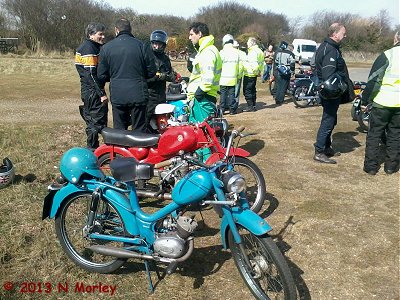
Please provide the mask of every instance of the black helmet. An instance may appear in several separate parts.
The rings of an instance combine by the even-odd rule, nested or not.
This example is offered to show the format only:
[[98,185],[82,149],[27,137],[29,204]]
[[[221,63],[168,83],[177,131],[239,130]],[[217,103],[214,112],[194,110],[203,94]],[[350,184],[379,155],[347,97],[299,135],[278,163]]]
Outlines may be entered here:
[[165,45],[161,49],[154,49],[154,46],[153,49],[155,51],[162,52],[165,50],[165,46],[166,46],[168,37],[166,32],[162,30],[156,30],[152,32],[150,36],[150,42],[159,42]]
[[341,76],[336,73],[333,74],[333,75],[319,85],[319,92],[322,98],[327,99],[336,99],[340,97],[347,89],[347,85],[343,80]]
[[281,44],[280,42],[279,48],[283,50],[287,49],[288,45],[289,44],[285,41],[281,41]]

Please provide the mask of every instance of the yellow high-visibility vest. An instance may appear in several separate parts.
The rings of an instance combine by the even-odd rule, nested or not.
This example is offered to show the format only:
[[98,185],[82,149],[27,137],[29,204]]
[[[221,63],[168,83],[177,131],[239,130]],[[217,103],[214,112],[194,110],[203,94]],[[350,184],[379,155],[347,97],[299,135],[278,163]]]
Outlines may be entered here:
[[245,71],[244,75],[250,77],[255,77],[263,73],[264,69],[264,55],[260,48],[256,45],[253,45],[248,49],[247,60],[245,64]]
[[193,61],[193,69],[189,80],[188,89],[188,99],[192,99],[198,87],[200,87],[202,91],[206,92],[210,96],[216,97],[219,90],[219,83],[221,75],[222,65],[222,61],[218,49],[214,45],[214,36],[211,35],[203,37],[199,40],[199,48],[198,52]]
[[243,63],[241,59],[239,50],[233,47],[233,43],[229,43],[224,45],[223,49],[220,52],[222,63],[222,68],[220,81],[220,85],[225,86],[235,86],[240,78],[243,71]]
[[379,91],[373,99],[374,102],[385,107],[400,107],[400,46],[396,46],[384,52],[385,56],[388,58],[389,64],[385,71]]

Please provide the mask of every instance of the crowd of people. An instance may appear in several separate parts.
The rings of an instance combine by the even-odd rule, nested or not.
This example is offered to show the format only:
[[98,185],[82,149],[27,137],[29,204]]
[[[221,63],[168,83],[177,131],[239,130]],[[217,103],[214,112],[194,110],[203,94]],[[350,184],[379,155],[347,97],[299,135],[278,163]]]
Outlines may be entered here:
[[[132,35],[132,30],[129,20],[119,19],[115,24],[115,38],[104,45],[104,25],[97,23],[88,24],[86,31],[86,40],[76,49],[75,64],[81,80],[81,96],[83,103],[80,107],[80,112],[86,124],[87,148],[94,149],[99,146],[98,135],[107,124],[108,100],[111,104],[114,128],[145,132],[150,131],[150,120],[157,104],[166,102],[166,82],[174,82],[176,75],[165,52],[168,36],[164,30],[156,30],[151,33],[149,43],[144,43]],[[263,52],[258,45],[256,37],[249,37],[247,41],[247,53],[239,49],[239,44],[230,33],[222,38],[222,51],[217,50],[214,37],[205,23],[195,22],[189,26],[189,38],[196,51],[189,57],[188,69],[191,73],[187,89],[190,111],[189,122],[201,122],[208,117],[217,115],[217,98],[220,93],[219,105],[222,111],[233,115],[238,113],[240,88],[243,83],[243,94],[247,105],[243,112],[253,112],[257,110],[257,78],[261,76],[262,82],[267,82],[273,74],[276,81],[276,93],[274,97],[276,105],[282,105],[285,93],[295,69],[295,59],[292,46],[283,40],[275,53],[272,44]],[[399,38],[397,33],[394,47],[379,56],[372,68],[363,98],[363,103],[373,102],[365,158],[364,171],[373,176],[379,170],[378,157],[379,139],[385,131],[387,135],[387,152],[384,169],[386,173],[391,174],[399,171],[400,147],[399,55]],[[321,123],[316,136],[314,160],[322,163],[335,164],[333,157],[341,154],[332,148],[332,133],[337,122],[337,113],[340,103],[350,102],[354,97],[353,85],[340,49],[341,42],[346,36],[346,27],[340,23],[334,23],[329,28],[327,37],[318,48],[313,59],[318,79],[322,109]],[[104,88],[109,81],[109,98]]]

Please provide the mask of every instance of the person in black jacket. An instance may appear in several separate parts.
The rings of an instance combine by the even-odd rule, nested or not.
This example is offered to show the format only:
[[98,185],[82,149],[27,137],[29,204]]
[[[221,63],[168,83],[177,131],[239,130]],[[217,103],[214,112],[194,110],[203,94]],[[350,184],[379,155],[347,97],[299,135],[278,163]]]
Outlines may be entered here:
[[97,76],[97,71],[98,59],[101,46],[104,44],[104,37],[105,25],[98,23],[89,23],[86,29],[86,40],[77,48],[75,56],[75,65],[80,77],[81,87],[81,98],[84,104],[79,106],[80,113],[86,124],[87,148],[94,149],[99,146],[98,135],[105,126],[107,126],[108,100],[106,93],[99,82]]
[[154,57],[149,48],[144,46],[142,42],[134,37],[131,33],[131,26],[129,21],[125,19],[119,19],[115,25],[115,30],[116,38],[103,46],[100,53],[100,59],[98,67],[98,77],[104,85],[108,80],[110,83],[110,100],[112,105],[113,123],[113,127],[117,129],[126,129],[132,124],[132,130],[145,131],[146,127],[145,119],[146,111],[146,106],[149,98],[147,80],[156,74],[156,67],[154,61]]
[[151,33],[150,38],[151,48],[154,54],[155,63],[157,70],[156,74],[151,78],[147,80],[148,85],[149,97],[149,101],[147,105],[146,118],[146,124],[147,128],[151,133],[150,122],[151,118],[154,113],[155,109],[158,104],[166,102],[166,83],[167,81],[171,82],[175,81],[176,73],[173,71],[169,57],[165,54],[165,50],[167,42],[168,37],[166,32],[161,30],[156,30]]
[[[275,69],[276,87],[276,93],[274,97],[277,105],[283,104],[285,96],[286,91],[290,83],[291,74],[295,72],[295,57],[292,51],[288,47],[288,42],[282,41],[279,47],[280,49],[275,53],[274,60]],[[286,72],[282,71],[286,69]]]
[[334,76],[338,75],[347,85],[347,90],[339,95],[329,99],[321,96],[322,92],[320,93],[321,103],[323,110],[321,121],[314,146],[315,150],[314,160],[318,161],[322,163],[336,164],[336,161],[330,157],[334,156],[339,156],[341,152],[335,152],[331,146],[331,135],[334,128],[337,123],[337,113],[340,103],[354,99],[354,92],[352,83],[349,77],[347,67],[340,50],[340,45],[342,41],[346,36],[346,29],[344,25],[340,23],[334,23],[329,27],[328,36],[321,44],[316,52],[315,65],[318,78],[320,83],[327,82]]

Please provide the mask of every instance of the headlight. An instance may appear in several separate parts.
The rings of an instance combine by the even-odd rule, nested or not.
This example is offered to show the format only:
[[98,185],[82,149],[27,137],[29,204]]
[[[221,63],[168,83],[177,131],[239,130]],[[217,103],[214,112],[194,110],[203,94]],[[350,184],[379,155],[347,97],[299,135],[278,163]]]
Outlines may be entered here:
[[228,192],[239,193],[245,189],[246,185],[246,183],[244,177],[238,173],[234,171],[228,171],[228,172],[222,174],[222,179],[225,188]]

